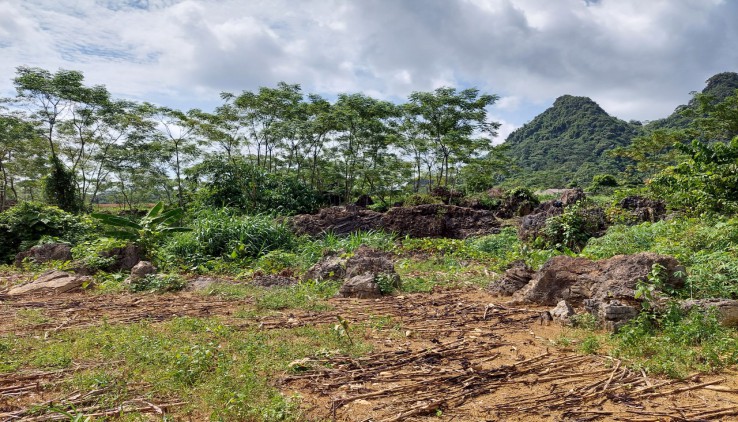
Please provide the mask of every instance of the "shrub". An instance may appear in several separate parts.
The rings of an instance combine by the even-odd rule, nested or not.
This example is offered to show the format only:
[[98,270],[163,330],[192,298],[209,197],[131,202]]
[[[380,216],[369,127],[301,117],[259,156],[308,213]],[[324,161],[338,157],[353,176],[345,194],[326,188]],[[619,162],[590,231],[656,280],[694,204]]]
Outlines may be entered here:
[[193,186],[197,191],[196,199],[205,206],[218,208],[227,207],[235,208],[250,214],[267,213],[275,213],[286,215],[315,212],[323,203],[319,193],[293,176],[276,173],[270,174],[242,159],[227,159],[213,156],[189,171],[200,186]]
[[589,239],[597,235],[605,225],[604,214],[600,208],[586,208],[582,202],[577,202],[576,204],[568,206],[561,215],[551,217],[546,220],[546,224],[542,232],[540,239],[543,243],[545,247],[558,249],[567,248],[571,250],[581,250]]
[[137,222],[125,217],[115,216],[108,214],[92,214],[92,216],[105,224],[117,229],[108,233],[115,237],[132,241],[142,248],[144,254],[150,257],[153,252],[154,248],[158,246],[164,237],[173,233],[186,232],[192,231],[190,228],[173,226],[182,216],[184,212],[180,207],[163,212],[164,204],[160,202],[155,205]]
[[639,366],[655,374],[663,374],[675,377],[682,377],[695,370],[702,371],[714,371],[738,362],[738,342],[734,332],[720,325],[714,312],[705,312],[699,309],[692,309],[688,314],[681,310],[678,304],[673,303],[661,314],[644,312],[620,329],[615,338],[616,345],[613,349],[615,357],[626,359],[635,366]]
[[43,239],[65,242],[75,244],[89,237],[94,231],[94,225],[88,218],[76,216],[53,206],[49,206],[33,202],[25,202],[0,213],[0,262],[9,262],[19,252],[27,249],[37,244]]
[[431,195],[427,194],[415,194],[408,196],[405,200],[403,204],[405,206],[413,206],[431,204],[442,204],[443,202],[442,200]]
[[72,248],[71,252],[74,259],[81,262],[84,267],[95,270],[105,268],[114,263],[116,258],[114,257],[106,257],[102,256],[103,253],[116,248],[123,248],[127,245],[127,241],[105,237],[100,237],[92,240],[88,240],[80,243]]
[[82,201],[79,197],[75,183],[75,177],[74,172],[70,170],[56,157],[52,157],[51,162],[51,173],[43,179],[43,183],[44,195],[48,203],[56,206],[65,211],[73,213],[78,213],[82,211],[83,207]]
[[538,205],[540,203],[538,199],[531,189],[524,187],[515,187],[507,192],[505,196],[507,200],[508,199],[516,200],[518,202],[522,202],[527,201],[534,205]]
[[238,216],[227,210],[212,211],[204,209],[192,223],[193,232],[177,233],[165,244],[160,254],[159,259],[165,261],[170,260],[182,263],[199,264],[215,258],[241,259],[246,258],[251,259],[259,257],[271,251],[279,249],[291,249],[295,243],[295,236],[284,223],[277,222],[269,216]]
[[593,177],[591,182],[587,189],[590,193],[596,194],[601,193],[607,193],[611,192],[620,185],[616,177],[612,175],[608,174],[598,174]]
[[149,274],[142,278],[136,279],[133,280],[130,285],[130,289],[135,292],[148,291],[153,291],[161,293],[178,291],[183,289],[187,283],[183,278],[176,274]]

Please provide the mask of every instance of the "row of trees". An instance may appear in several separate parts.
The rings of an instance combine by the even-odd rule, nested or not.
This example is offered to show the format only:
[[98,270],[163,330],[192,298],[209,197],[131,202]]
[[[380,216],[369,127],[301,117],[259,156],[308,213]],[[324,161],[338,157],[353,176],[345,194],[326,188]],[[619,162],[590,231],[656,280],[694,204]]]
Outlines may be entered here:
[[[404,104],[396,104],[360,94],[341,94],[332,102],[318,95],[303,93],[300,86],[283,83],[253,92],[222,93],[223,104],[210,113],[197,109],[183,111],[113,98],[104,86],[87,86],[81,72],[62,70],[52,73],[40,68],[19,67],[14,81],[18,96],[3,101],[0,110],[0,205],[23,197],[33,199],[43,191],[38,181],[45,179],[47,199],[71,210],[105,199],[130,205],[162,198],[185,205],[187,186],[197,186],[198,166],[205,162],[211,167],[214,160],[233,164],[245,161],[266,174],[285,174],[319,191],[332,193],[347,201],[360,192],[385,200],[400,189],[414,190],[458,183],[462,178],[477,187],[494,183],[494,175],[504,167],[499,151],[491,145],[499,124],[488,120],[487,109],[498,97],[481,93],[476,89],[440,88],[431,92],[414,92]],[[64,183],[72,183],[73,190],[63,190]]]

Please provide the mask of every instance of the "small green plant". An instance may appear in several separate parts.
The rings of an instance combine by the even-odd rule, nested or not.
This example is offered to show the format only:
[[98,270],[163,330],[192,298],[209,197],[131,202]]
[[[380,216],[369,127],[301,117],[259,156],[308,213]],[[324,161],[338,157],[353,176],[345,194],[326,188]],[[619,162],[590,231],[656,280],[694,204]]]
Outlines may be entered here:
[[639,280],[636,283],[634,298],[642,300],[643,309],[650,309],[657,298],[657,294],[663,288],[664,284],[663,277],[664,277],[665,267],[657,263],[654,263],[650,272],[647,277],[647,281]]
[[599,340],[596,336],[592,335],[587,335],[582,341],[580,345],[580,349],[583,353],[588,354],[596,354],[599,350],[601,346]]
[[441,204],[444,202],[439,198],[435,197],[429,194],[414,194],[407,197],[403,203],[404,206],[414,206],[432,204]]
[[346,337],[351,345],[353,346],[354,343],[351,337],[350,332],[350,322],[339,315],[336,316],[338,323],[334,325],[332,329],[338,338]]
[[384,295],[388,295],[392,293],[395,289],[396,285],[396,278],[389,274],[383,273],[376,275],[374,281],[379,286],[380,292]]
[[148,291],[152,291],[161,293],[178,291],[183,289],[187,283],[182,277],[176,274],[149,274],[142,278],[133,279],[130,285],[130,289],[135,292]]
[[587,312],[574,315],[570,318],[571,323],[574,328],[577,328],[590,331],[596,330],[599,326],[597,319],[597,317],[590,313]]
[[141,220],[137,222],[130,219],[109,214],[95,213],[91,216],[116,229],[109,231],[110,236],[118,238],[132,241],[142,248],[145,254],[151,254],[156,246],[166,235],[179,232],[188,232],[193,230],[191,228],[179,227],[174,225],[182,216],[184,212],[181,208],[177,208],[166,211],[163,211],[164,207],[163,203],[159,202],[151,208]]

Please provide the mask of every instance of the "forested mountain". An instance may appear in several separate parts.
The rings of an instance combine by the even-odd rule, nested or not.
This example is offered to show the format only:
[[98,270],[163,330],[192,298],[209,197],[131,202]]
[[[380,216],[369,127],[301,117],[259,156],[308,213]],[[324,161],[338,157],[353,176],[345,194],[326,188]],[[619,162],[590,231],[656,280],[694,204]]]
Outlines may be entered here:
[[[713,102],[719,102],[733,94],[738,87],[738,73],[732,72],[723,72],[713,76],[706,81],[706,86],[700,94],[712,96]],[[685,129],[693,119],[684,115],[685,110],[695,110],[698,106],[696,98],[692,98],[687,105],[679,105],[672,114],[665,118],[652,121],[645,126],[646,130],[667,129]]]
[[619,146],[628,145],[633,137],[639,133],[641,127],[608,115],[600,106],[589,98],[565,95],[558,98],[551,107],[522,127],[510,134],[505,143],[509,149],[508,154],[517,167],[509,180],[541,187],[561,187],[574,183],[581,185],[588,183],[594,175],[602,173],[616,173],[622,169],[617,158],[607,156],[605,152]]

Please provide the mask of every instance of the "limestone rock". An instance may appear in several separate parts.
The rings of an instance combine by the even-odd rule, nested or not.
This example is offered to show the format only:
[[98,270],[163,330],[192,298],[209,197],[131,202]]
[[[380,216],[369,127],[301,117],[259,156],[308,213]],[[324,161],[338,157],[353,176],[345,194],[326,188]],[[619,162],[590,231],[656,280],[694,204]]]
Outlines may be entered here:
[[114,258],[113,263],[104,269],[109,272],[123,271],[127,271],[131,270],[141,261],[142,255],[140,248],[133,244],[129,244],[124,247],[118,248],[114,248],[108,251],[101,253],[100,255],[105,258]]
[[522,261],[514,261],[511,266],[503,275],[500,279],[491,283],[488,289],[493,295],[500,296],[510,296],[525,286],[533,277],[535,272]]
[[338,296],[343,297],[370,298],[375,298],[382,295],[382,288],[379,283],[386,283],[385,287],[392,289],[401,288],[401,280],[399,276],[395,271],[393,262],[390,258],[390,254],[364,246],[361,246],[355,251],[353,256],[346,263],[346,267],[345,277],[347,280],[339,291]]
[[351,205],[349,206],[338,206],[321,209],[317,214],[308,214],[298,215],[289,220],[289,224],[297,234],[306,234],[312,236],[320,236],[326,233],[331,232],[337,235],[346,235],[360,231],[380,230],[380,221],[383,214],[359,207]]
[[28,258],[39,264],[51,261],[68,261],[72,260],[71,245],[60,243],[49,243],[35,246],[26,251],[17,254],[14,263],[15,265],[20,267],[25,259]]
[[604,301],[597,299],[588,299],[584,301],[585,309],[597,318],[603,329],[613,332],[616,332],[624,325],[639,314],[640,310],[640,305],[631,305],[622,303],[618,300]]
[[568,322],[571,316],[575,315],[574,309],[570,306],[568,302],[562,299],[554,308],[549,311],[553,319],[562,322]]
[[346,273],[346,264],[347,258],[340,256],[344,253],[340,252],[334,252],[324,255],[322,259],[308,270],[304,275],[303,280],[314,280],[318,281],[329,280],[342,280]]
[[713,308],[717,310],[717,317],[720,324],[726,327],[738,327],[738,300],[724,299],[704,299],[700,300],[687,300],[682,303],[682,309],[689,310],[696,307],[706,310],[709,310]]
[[473,236],[480,236],[498,233],[500,224],[493,211],[474,209],[442,204],[427,204],[409,207],[394,207],[382,215],[380,227],[389,232],[393,232],[403,236],[418,238],[427,237],[440,237],[462,239]]
[[596,299],[602,301],[614,299],[636,304],[635,289],[637,281],[645,281],[655,263],[664,267],[665,285],[672,288],[681,288],[684,283],[684,268],[674,258],[647,252],[630,255],[619,255],[606,260],[592,261],[585,258],[574,258],[566,256],[557,256],[552,258],[542,267],[525,287],[514,294],[514,301],[520,303],[532,303],[552,306],[562,299],[576,306],[582,306],[585,299]]
[[499,223],[491,211],[474,209],[442,204],[427,204],[409,207],[394,207],[385,213],[380,213],[356,206],[331,207],[320,210],[317,214],[296,216],[291,219],[289,224],[297,234],[305,234],[316,236],[331,232],[337,235],[346,235],[359,231],[382,230],[412,237],[438,237],[461,238],[499,233]]
[[654,200],[639,196],[629,196],[622,199],[618,204],[618,206],[628,211],[635,221],[633,222],[654,222],[664,219],[666,212],[666,205],[664,201]]
[[340,287],[338,296],[343,297],[350,297],[362,299],[369,299],[378,298],[382,296],[379,285],[375,281],[375,275],[367,273],[355,276],[349,279]]
[[156,269],[151,262],[147,261],[141,261],[132,268],[130,276],[123,282],[126,284],[130,284],[140,280],[144,278],[149,275],[156,273]]
[[261,275],[253,278],[251,284],[262,287],[282,287],[289,286],[297,284],[298,280],[293,278],[277,275]]
[[29,283],[10,289],[7,294],[11,296],[33,293],[66,293],[80,290],[85,283],[91,280],[90,277],[78,276],[71,275],[65,272],[57,270],[51,270],[42,274],[35,280]]

